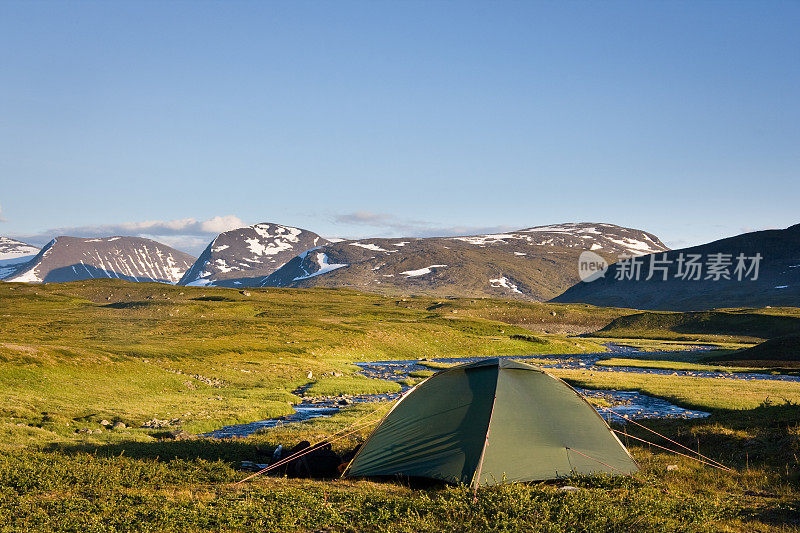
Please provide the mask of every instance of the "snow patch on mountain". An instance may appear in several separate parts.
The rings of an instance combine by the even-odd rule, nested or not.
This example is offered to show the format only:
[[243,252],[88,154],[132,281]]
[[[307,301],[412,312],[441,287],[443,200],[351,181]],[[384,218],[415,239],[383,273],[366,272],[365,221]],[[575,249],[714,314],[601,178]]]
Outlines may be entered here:
[[355,246],[367,249],[369,250],[382,252],[391,253],[397,252],[397,250],[387,250],[378,246],[378,245],[371,243],[367,243],[353,242],[348,244],[352,245],[350,246]]
[[513,234],[489,234],[487,235],[461,237],[456,237],[452,240],[458,240],[477,245],[484,245],[488,243],[493,243],[504,242],[508,239],[520,239],[520,236]]
[[296,277],[292,280],[296,281],[322,275],[337,269],[349,266],[348,264],[342,264],[330,263],[329,257],[324,253],[316,253],[316,263],[319,269],[310,273],[306,272],[306,274],[301,276]]
[[441,264],[432,265],[419,269],[400,272],[400,274],[406,275],[408,277],[416,277],[426,275],[432,273],[434,268],[442,268],[447,267],[447,265]]
[[489,279],[490,285],[495,288],[504,288],[516,293],[522,294],[522,291],[519,290],[517,286],[510,281],[505,276],[501,276],[503,277],[493,279]]

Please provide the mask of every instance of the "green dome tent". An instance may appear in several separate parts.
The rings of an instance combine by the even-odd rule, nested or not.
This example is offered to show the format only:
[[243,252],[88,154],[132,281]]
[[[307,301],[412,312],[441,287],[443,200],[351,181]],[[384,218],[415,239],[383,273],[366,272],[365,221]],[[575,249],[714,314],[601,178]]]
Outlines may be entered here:
[[422,477],[475,486],[517,481],[547,480],[569,475],[598,473],[627,474],[637,470],[636,463],[599,414],[575,391],[564,382],[533,366],[505,359],[494,358],[461,365],[439,372],[420,384],[403,397],[384,418],[363,445],[344,472],[344,476],[395,476]]

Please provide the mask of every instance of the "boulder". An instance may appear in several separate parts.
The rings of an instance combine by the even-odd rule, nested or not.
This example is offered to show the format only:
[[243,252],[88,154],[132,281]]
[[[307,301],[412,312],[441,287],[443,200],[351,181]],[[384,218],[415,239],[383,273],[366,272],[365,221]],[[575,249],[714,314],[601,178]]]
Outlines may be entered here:
[[194,440],[199,439],[197,435],[190,433],[184,430],[175,430],[168,432],[168,438],[176,440]]

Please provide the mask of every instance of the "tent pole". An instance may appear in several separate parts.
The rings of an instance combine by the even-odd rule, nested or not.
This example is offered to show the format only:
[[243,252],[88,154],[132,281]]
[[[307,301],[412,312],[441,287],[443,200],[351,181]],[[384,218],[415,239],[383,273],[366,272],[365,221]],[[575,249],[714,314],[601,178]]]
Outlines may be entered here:
[[481,476],[485,453],[488,445],[488,425],[487,428],[487,433],[484,444],[481,454],[478,466],[473,483],[473,504],[477,502],[477,492]]
[[486,435],[483,447],[481,453],[478,466],[473,481],[473,504],[477,502],[477,493],[482,471],[486,449],[489,441],[489,435],[488,435],[491,424],[497,397],[497,388],[499,384],[501,368],[498,364],[497,375],[495,385],[495,390],[489,415],[489,419],[486,428]]

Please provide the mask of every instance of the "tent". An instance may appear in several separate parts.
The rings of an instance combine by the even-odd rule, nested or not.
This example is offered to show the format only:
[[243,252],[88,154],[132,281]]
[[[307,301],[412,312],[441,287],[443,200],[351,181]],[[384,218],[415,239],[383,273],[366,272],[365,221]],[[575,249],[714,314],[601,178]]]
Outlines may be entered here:
[[570,386],[537,367],[501,358],[492,358],[453,367],[437,373],[418,385],[397,402],[365,442],[344,472],[344,476],[388,476],[421,477],[475,486],[520,481],[546,480],[574,474],[628,474],[637,470],[636,463],[599,414]]

